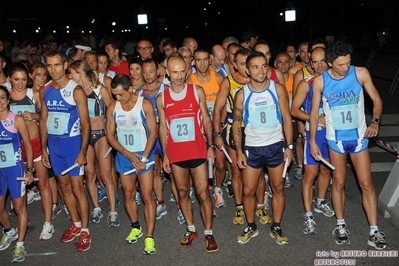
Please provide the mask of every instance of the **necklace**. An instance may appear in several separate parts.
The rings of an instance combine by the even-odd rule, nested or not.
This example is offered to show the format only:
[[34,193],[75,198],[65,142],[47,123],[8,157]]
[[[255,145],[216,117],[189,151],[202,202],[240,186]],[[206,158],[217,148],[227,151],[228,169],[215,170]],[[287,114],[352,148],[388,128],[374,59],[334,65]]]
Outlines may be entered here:
[[92,88],[93,84],[93,83],[86,89],[84,89],[85,92],[91,89],[89,88]]

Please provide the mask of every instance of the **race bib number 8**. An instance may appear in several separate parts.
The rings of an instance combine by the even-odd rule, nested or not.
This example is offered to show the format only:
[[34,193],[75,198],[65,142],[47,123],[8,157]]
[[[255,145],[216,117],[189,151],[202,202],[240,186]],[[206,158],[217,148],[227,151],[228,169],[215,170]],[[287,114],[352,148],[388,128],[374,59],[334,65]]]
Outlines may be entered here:
[[332,120],[333,128],[336,130],[345,130],[357,128],[359,124],[359,117],[358,106],[356,105],[349,105],[345,106],[333,107],[331,110],[332,116]]
[[70,114],[61,112],[49,112],[48,114],[47,125],[48,133],[50,134],[59,135],[63,135],[68,133],[68,127],[70,116]]
[[250,114],[248,120],[250,125],[252,129],[257,130],[261,130],[273,128],[277,126],[276,106],[274,104],[272,105],[254,106],[249,108],[249,112]]
[[174,142],[182,142],[193,141],[194,139],[194,118],[190,117],[191,118],[184,118],[174,119],[171,121],[170,128],[171,136]]

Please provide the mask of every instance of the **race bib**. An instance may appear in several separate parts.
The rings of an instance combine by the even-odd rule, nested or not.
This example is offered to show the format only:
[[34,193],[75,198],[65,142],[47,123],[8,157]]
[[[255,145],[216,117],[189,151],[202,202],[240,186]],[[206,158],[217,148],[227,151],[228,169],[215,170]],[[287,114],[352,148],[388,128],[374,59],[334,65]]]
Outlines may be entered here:
[[252,129],[257,130],[263,130],[273,128],[275,128],[277,125],[276,106],[277,105],[273,104],[272,105],[254,106],[249,108],[249,112],[250,114],[248,118],[248,121]]
[[131,152],[143,151],[144,149],[141,137],[142,132],[144,134],[140,129],[135,129],[117,128],[117,134],[119,143],[126,149]]
[[48,133],[50,134],[59,135],[63,135],[68,133],[68,126],[70,117],[70,113],[56,112],[49,112],[48,114],[47,125]]
[[11,143],[7,144],[0,145],[0,160],[2,167],[8,167],[15,166],[16,164],[16,160],[15,160],[13,144]]
[[359,124],[359,118],[358,105],[345,105],[347,106],[342,106],[334,107],[331,109],[332,117],[332,124],[334,129],[337,130],[345,130],[357,128]]
[[33,105],[10,105],[10,111],[18,115],[21,115],[25,112],[35,113],[35,106]]
[[95,113],[95,105],[96,99],[92,98],[88,98],[87,101],[88,101],[88,105],[89,117],[94,118],[96,116]]
[[193,116],[188,118],[183,118],[173,119],[170,124],[170,128],[171,136],[174,142],[182,142],[193,141],[195,136],[194,131],[194,120]]

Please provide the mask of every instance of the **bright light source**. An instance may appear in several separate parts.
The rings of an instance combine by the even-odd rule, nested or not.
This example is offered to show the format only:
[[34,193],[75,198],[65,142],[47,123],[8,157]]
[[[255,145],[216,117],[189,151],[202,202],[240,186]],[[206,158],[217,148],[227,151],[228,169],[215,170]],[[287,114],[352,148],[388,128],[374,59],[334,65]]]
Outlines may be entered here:
[[296,11],[294,10],[286,10],[285,13],[285,21],[288,22],[295,21],[296,19]]
[[139,25],[143,25],[144,23],[144,25],[148,23],[147,16],[147,14],[139,14],[138,17],[138,23]]

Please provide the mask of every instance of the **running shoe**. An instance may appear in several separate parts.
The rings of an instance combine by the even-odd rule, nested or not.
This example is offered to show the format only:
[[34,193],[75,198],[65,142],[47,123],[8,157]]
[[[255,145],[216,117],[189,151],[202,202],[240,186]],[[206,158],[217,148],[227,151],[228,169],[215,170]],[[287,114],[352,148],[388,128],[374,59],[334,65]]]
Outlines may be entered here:
[[345,227],[345,225],[336,225],[338,226],[334,229],[332,234],[334,235],[335,233],[336,241],[335,239],[336,244],[340,245],[349,244],[350,244],[350,241],[348,237],[350,233]]
[[318,213],[322,213],[327,217],[331,217],[335,215],[335,213],[330,207],[324,200],[321,204],[315,204],[314,209],[315,212]]
[[260,223],[265,225],[267,224],[271,224],[271,219],[269,215],[267,213],[265,206],[259,206],[256,211],[256,214],[259,218]]
[[78,252],[82,252],[86,251],[90,249],[91,242],[91,238],[89,233],[85,231],[81,231],[79,239],[76,245],[76,251]]
[[70,220],[71,218],[68,210],[66,206],[67,205],[62,205],[62,208],[66,217],[66,220]]
[[231,179],[230,181],[229,179],[228,184],[226,188],[227,194],[228,192],[228,197],[230,198],[234,197],[234,193],[231,183]]
[[233,219],[233,224],[240,224],[240,225],[244,224],[245,214],[243,208],[236,208],[235,215]]
[[107,198],[106,192],[106,188],[105,187],[101,187],[101,185],[98,189],[98,202],[102,202],[103,200]]
[[215,207],[217,208],[221,208],[226,206],[226,203],[224,199],[223,198],[223,192],[221,188],[217,193],[214,189],[213,194],[214,195],[212,195],[215,201]]
[[217,252],[218,250],[218,246],[213,236],[214,235],[205,235],[205,240],[204,238],[206,249],[206,251],[209,253]]
[[171,202],[175,202],[176,201],[174,196],[173,193],[171,193],[169,199],[167,199]]
[[161,217],[167,214],[167,212],[166,205],[158,204],[160,205],[157,205],[156,219],[158,219],[156,220],[163,218]]
[[116,205],[115,203],[116,207],[116,208],[120,206],[120,197],[118,193],[116,193]]
[[190,247],[192,244],[194,240],[198,238],[198,234],[196,230],[195,232],[189,231],[188,228],[182,239],[181,240],[181,246],[186,247]]
[[135,200],[138,206],[139,205],[141,204],[141,195],[140,191],[137,190],[136,193]]
[[223,181],[223,186],[225,186],[225,188],[228,184],[229,179],[228,172],[227,170],[225,176],[225,177]]
[[47,222],[45,222],[43,226],[42,232],[41,233],[39,239],[43,241],[43,240],[47,240],[51,238],[52,238],[53,234],[55,231],[54,226],[51,224]]
[[244,229],[243,233],[236,238],[236,242],[239,244],[244,244],[248,243],[250,239],[255,237],[259,234],[257,229],[255,230],[252,229],[252,227],[248,226]]
[[146,237],[144,241],[145,246],[144,250],[144,254],[149,255],[155,254],[156,252],[155,244],[155,240],[151,237]]
[[64,243],[71,242],[75,237],[80,235],[81,228],[76,227],[76,226],[73,222],[71,226],[71,227],[65,230],[64,231],[60,240],[60,241]]
[[17,216],[15,212],[14,208],[10,208],[8,212],[9,216],[12,217],[16,217]]
[[177,212],[177,218],[179,222],[180,225],[184,224],[186,222],[181,210],[180,208]]
[[385,239],[385,235],[384,233],[379,231],[375,231],[375,233],[369,237],[368,244],[368,245],[373,247],[377,250],[390,250],[390,249]]
[[58,204],[53,204],[52,211],[52,219],[53,219],[57,216],[62,212],[62,209],[60,205]]
[[315,229],[316,223],[313,216],[308,216],[304,215],[304,217],[303,230],[304,234],[309,235],[313,235],[317,234],[316,227]]
[[18,230],[13,228],[10,231],[6,232],[5,233],[3,229],[3,234],[2,238],[0,242],[0,251],[6,250],[10,245],[11,243],[12,242],[18,239]]
[[102,210],[99,208],[95,208],[92,212],[90,218],[90,223],[99,223],[101,219],[102,218],[103,218]]
[[108,227],[112,228],[114,227],[118,227],[120,224],[118,216],[118,213],[116,212],[109,212],[108,214],[107,221]]
[[190,199],[193,204],[195,201],[196,196],[193,188],[190,188]]
[[13,249],[12,255],[12,259],[11,261],[12,263],[19,262],[23,262],[25,260],[26,252],[25,247],[23,246],[15,246]]
[[289,243],[288,237],[283,234],[282,232],[282,228],[279,226],[273,226],[271,227],[270,236],[275,239],[277,244],[280,245],[285,245]]
[[286,174],[285,179],[284,186],[285,188],[289,188],[293,186],[293,185],[288,175],[289,174]]
[[42,199],[41,198],[40,194],[38,190],[29,190],[29,192],[27,194],[27,204],[30,204],[34,202],[34,201],[38,201]]
[[295,173],[294,178],[298,180],[302,180],[303,178],[303,167],[296,166],[298,167],[295,169]]
[[129,234],[126,239],[126,242],[130,244],[135,243],[137,242],[138,238],[139,238],[143,235],[143,231],[141,225],[140,228],[132,228]]

